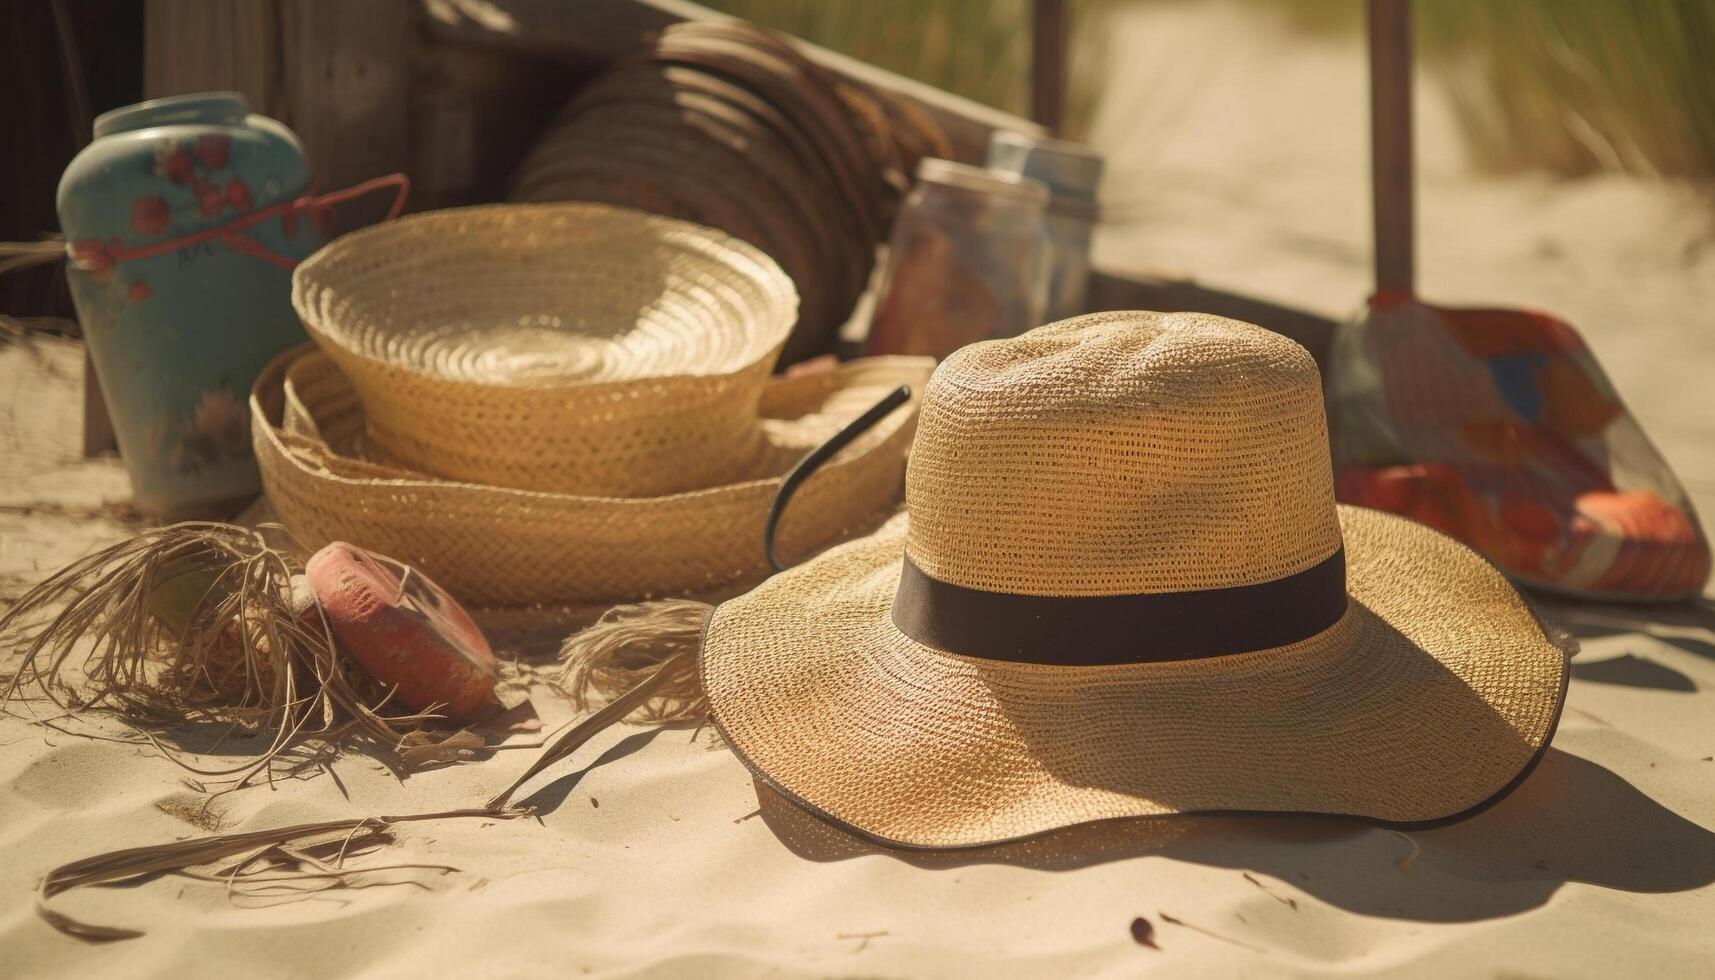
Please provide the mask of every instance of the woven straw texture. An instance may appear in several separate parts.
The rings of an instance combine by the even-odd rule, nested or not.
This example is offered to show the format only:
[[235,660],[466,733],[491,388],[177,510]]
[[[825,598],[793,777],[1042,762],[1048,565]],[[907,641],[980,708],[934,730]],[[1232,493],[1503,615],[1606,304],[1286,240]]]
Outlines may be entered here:
[[[1483,559],[1448,537],[1398,517],[1333,504],[1317,374],[1303,349],[1262,329],[1209,316],[1130,313],[1084,317],[961,351],[937,370],[926,396],[908,478],[908,510],[873,536],[834,549],[718,607],[705,636],[701,672],[717,722],[745,761],[767,781],[815,810],[879,841],[948,848],[995,842],[1104,818],[1218,811],[1316,812],[1408,823],[1455,815],[1495,796],[1529,764],[1550,737],[1564,689],[1567,662],[1513,588]],[[904,637],[889,618],[903,551],[933,574],[961,584],[1033,594],[1079,595],[1198,589],[1264,581],[1310,566],[1343,542],[1347,555],[1349,610],[1332,628],[1292,646],[1195,660],[1115,666],[1047,666],[955,656]]]
[[[735,483],[655,498],[608,498],[524,491],[437,479],[412,470],[367,444],[362,408],[348,379],[325,354],[300,351],[283,355],[263,373],[252,395],[254,445],[269,499],[282,522],[306,548],[342,539],[417,566],[468,605],[498,607],[626,601],[655,596],[694,593],[761,578],[766,572],[762,541],[764,519],[784,473],[803,456],[902,382],[920,392],[933,363],[921,358],[873,358],[852,362],[828,373],[772,380],[760,394],[761,421],[751,423],[764,447],[751,472]],[[897,503],[917,413],[913,401],[855,440],[800,488],[782,519],[778,539],[783,557],[794,561],[852,533],[867,530]]]
[[297,267],[293,301],[309,332],[346,372],[362,402],[375,446],[421,472],[498,486],[599,496],[649,497],[731,482],[752,474],[768,450],[755,423],[758,399],[796,316],[796,291],[779,267],[755,248],[712,229],[601,204],[486,206],[425,213],[372,227],[338,239]]
[[[1008,343],[973,344],[953,354],[933,382],[907,483],[907,502],[914,519],[909,550],[916,564],[935,578],[972,588],[1037,595],[1100,595],[1218,588],[1268,581],[1299,572],[1329,557],[1340,543],[1317,367],[1303,347],[1246,324],[1207,315],[1124,313],[1075,318],[1029,332]],[[1272,520],[1258,523],[1253,516],[1271,510]]]

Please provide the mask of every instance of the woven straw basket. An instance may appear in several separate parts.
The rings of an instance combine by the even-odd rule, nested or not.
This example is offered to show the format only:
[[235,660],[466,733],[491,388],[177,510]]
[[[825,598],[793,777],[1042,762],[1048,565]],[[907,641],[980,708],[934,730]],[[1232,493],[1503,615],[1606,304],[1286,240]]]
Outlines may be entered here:
[[[255,450],[270,501],[283,524],[308,548],[343,539],[418,566],[465,603],[486,607],[612,602],[658,595],[698,593],[764,576],[763,522],[785,471],[900,383],[922,390],[933,364],[926,358],[889,357],[860,360],[822,374],[770,380],[758,394],[762,420],[748,423],[763,448],[742,480],[701,490],[652,498],[610,498],[527,491],[439,479],[414,471],[366,445],[364,414],[350,382],[327,355],[305,348],[280,356],[260,377],[251,399]],[[898,501],[916,419],[915,401],[878,423],[816,472],[795,494],[778,530],[781,554],[795,561],[837,540],[873,527]]]
[[780,268],[758,250],[725,234],[688,223],[596,204],[489,205],[420,214],[345,235],[303,262],[294,275],[293,301],[307,329],[350,379],[363,405],[373,445],[420,472],[496,486],[612,497],[647,497],[721,484],[752,475],[770,450],[755,423],[761,393],[797,313],[797,292]]

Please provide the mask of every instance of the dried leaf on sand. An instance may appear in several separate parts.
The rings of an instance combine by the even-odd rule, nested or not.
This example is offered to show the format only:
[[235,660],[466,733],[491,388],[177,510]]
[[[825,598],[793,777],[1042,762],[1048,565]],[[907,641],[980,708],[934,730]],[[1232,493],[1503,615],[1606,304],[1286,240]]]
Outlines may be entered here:
[[[413,864],[346,868],[346,858],[388,840],[396,824],[418,821],[463,818],[512,819],[530,811],[514,808],[474,808],[438,812],[316,822],[266,830],[222,834],[110,852],[57,867],[43,879],[38,894],[37,913],[60,932],[91,942],[108,942],[142,936],[139,930],[82,923],[48,907],[49,899],[73,888],[126,881],[159,873],[178,873],[195,879],[225,883],[231,891],[243,888],[253,895],[279,895],[282,889],[299,894],[310,888],[362,886],[358,880],[384,871],[413,870],[449,871],[449,866]],[[229,857],[239,860],[218,866]]]

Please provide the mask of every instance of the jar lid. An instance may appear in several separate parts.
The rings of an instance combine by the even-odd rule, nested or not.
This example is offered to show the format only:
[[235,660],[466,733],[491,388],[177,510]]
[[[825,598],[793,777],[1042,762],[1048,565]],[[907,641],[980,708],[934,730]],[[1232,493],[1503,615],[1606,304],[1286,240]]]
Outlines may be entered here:
[[1047,185],[1038,180],[1014,174],[1003,173],[939,158],[922,158],[915,173],[919,180],[982,194],[1045,206],[1050,197]]
[[1103,157],[1089,147],[1075,142],[1003,130],[998,130],[991,134],[987,165],[999,171],[1017,173],[1046,182],[1056,194],[1094,198],[1104,167]]
[[211,92],[175,96],[150,100],[102,113],[93,122],[93,136],[97,138],[117,133],[160,126],[194,124],[233,126],[242,124],[248,113],[247,101],[241,92]]

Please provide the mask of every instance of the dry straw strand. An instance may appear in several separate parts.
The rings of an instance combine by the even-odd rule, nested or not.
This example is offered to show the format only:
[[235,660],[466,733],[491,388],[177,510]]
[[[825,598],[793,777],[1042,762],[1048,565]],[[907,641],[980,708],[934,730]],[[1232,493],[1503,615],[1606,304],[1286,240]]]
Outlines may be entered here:
[[[587,686],[629,685],[603,707],[550,743],[533,765],[484,806],[427,813],[315,822],[265,830],[224,834],[113,851],[66,864],[51,870],[39,884],[37,914],[58,931],[89,942],[112,942],[142,936],[139,930],[85,923],[48,907],[49,899],[72,888],[132,880],[147,875],[171,872],[200,880],[226,883],[230,894],[242,885],[260,897],[292,896],[310,887],[349,887],[352,876],[402,869],[451,870],[443,865],[402,864],[346,869],[342,863],[353,847],[383,842],[393,826],[404,822],[475,817],[511,819],[534,811],[511,802],[513,795],[531,779],[646,703],[659,698],[685,712],[702,711],[696,689],[696,639],[713,607],[681,600],[634,607],[598,626],[597,641],[583,648],[590,671]],[[235,856],[240,859],[206,873],[191,871]],[[360,834],[371,835],[363,843],[354,843]],[[652,716],[660,716],[664,709],[652,708]]]
[[[581,711],[614,700],[661,674],[664,663],[695,652],[713,607],[692,600],[668,600],[615,607],[590,627],[568,638],[560,651],[564,668],[560,684]],[[641,708],[641,719],[655,722],[700,721],[707,717],[708,705],[692,663],[690,668],[661,678],[655,692]]]
[[490,809],[508,806],[513,795],[536,774],[569,755],[595,735],[626,717],[665,687],[681,685],[687,673],[694,681],[696,668],[694,651],[682,651],[665,659],[657,669],[549,745],[540,758],[505,790],[488,802]]
[[0,274],[15,272],[64,260],[66,256],[64,240],[57,238],[51,238],[36,242],[0,242]]
[[[241,785],[270,766],[277,757],[309,737],[335,737],[353,730],[388,750],[433,715],[383,715],[388,695],[339,656],[324,615],[303,618],[291,595],[296,561],[269,543],[266,532],[217,523],[188,522],[148,531],[75,562],[27,592],[0,620],[0,641],[18,641],[23,651],[0,705],[25,700],[29,689],[70,712],[107,707],[135,724],[220,720],[268,733],[270,741],[260,756],[231,767],[202,768],[144,731],[144,736],[169,759],[200,776],[236,776]],[[188,569],[206,582],[177,630],[162,622],[152,605],[162,589]]]
[[40,883],[36,907],[39,916],[61,932],[93,943],[135,938],[144,934],[138,930],[83,923],[48,907],[47,902],[56,895],[77,887],[114,883],[167,872],[179,873],[238,855],[251,856],[230,869],[226,876],[230,878],[254,859],[291,842],[343,836],[340,854],[348,852],[353,836],[366,831],[385,831],[397,824],[430,820],[465,818],[512,819],[529,811],[486,807],[457,809],[428,813],[369,817],[315,822],[265,830],[216,835],[109,852],[60,866],[49,872]]

